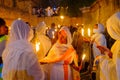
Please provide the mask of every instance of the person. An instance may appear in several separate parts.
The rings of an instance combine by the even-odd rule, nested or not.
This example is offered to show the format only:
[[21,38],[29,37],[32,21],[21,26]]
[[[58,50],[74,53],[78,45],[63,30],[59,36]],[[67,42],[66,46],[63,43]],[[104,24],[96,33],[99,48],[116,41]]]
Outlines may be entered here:
[[10,38],[6,47],[2,55],[3,63],[4,66],[3,67],[2,72],[3,80],[44,80],[44,74],[41,68],[40,63],[39,63],[37,58],[30,43],[30,41],[32,38],[33,33],[31,33],[32,31],[30,30],[32,30],[24,21],[20,20],[16,20],[12,23],[11,27],[10,36]]
[[[52,46],[51,41],[46,35],[45,33],[46,31],[46,25],[44,21],[43,21],[39,23],[36,28],[36,35],[37,39],[36,37],[38,43],[39,42],[40,43],[39,48],[40,46],[40,49],[37,53],[38,59],[40,60],[44,58],[47,54],[49,51],[51,47]],[[50,72],[50,66],[52,65],[46,64],[42,64],[41,68],[42,67],[43,68],[45,75],[45,80],[49,80]],[[49,66],[49,67],[48,68],[48,66]]]
[[107,30],[109,34],[112,38],[116,40],[114,44],[112,46],[110,51],[108,48],[107,48],[103,46],[99,46],[98,44],[97,49],[98,47],[101,51],[103,55],[104,53],[104,55],[99,57],[98,60],[101,60],[100,65],[100,69],[102,74],[101,79],[102,80],[120,80],[120,55],[119,57],[120,53],[120,46],[119,48],[120,42],[120,23],[119,25],[120,21],[120,12],[117,12],[111,16],[107,21]]
[[45,59],[40,60],[41,63],[52,63],[52,67],[50,73],[50,80],[72,80],[72,75],[70,67],[70,65],[73,61],[75,65],[78,66],[77,62],[78,64],[76,52],[74,48],[73,48],[71,44],[72,42],[71,34],[68,28],[66,27],[62,27],[58,33],[58,38],[57,42],[53,45],[47,56],[48,57],[43,58]]
[[[39,23],[36,28],[37,41],[40,42],[40,49],[38,53],[39,59],[39,60],[43,58],[47,55],[47,53],[51,47],[52,46],[51,41],[48,37],[47,38],[45,31],[46,33],[46,25],[44,21],[43,21]],[[47,47],[46,48],[46,46],[47,46]]]
[[6,25],[6,23],[4,19],[2,18],[0,18],[0,79],[2,79],[2,70],[3,66],[2,55],[3,51],[5,48],[7,42],[8,28]]
[[91,41],[93,42],[93,46],[92,50],[93,48],[93,52],[94,60],[97,56],[101,55],[101,54],[100,50],[96,47],[96,45],[107,46],[107,44],[105,36],[103,33],[104,31],[104,26],[100,23],[97,24],[96,23],[93,30],[94,34],[93,36],[92,34]]
[[[101,79],[99,78],[100,72],[99,67],[99,63],[97,62],[100,62],[96,60],[97,57],[101,55],[102,55],[101,52],[97,47],[97,45],[99,45],[107,47],[107,43],[104,33],[103,35],[104,30],[104,26],[100,23],[96,24],[95,24],[93,29],[93,33],[95,33],[91,36],[90,43],[91,45],[92,43],[92,51],[93,55],[92,53],[91,58],[92,61],[91,62],[93,66],[93,69],[96,73],[95,72],[96,76],[96,80],[97,80]],[[94,76],[94,73],[93,74]]]
[[51,27],[48,31],[47,33],[48,37],[52,40],[51,41],[53,45],[56,41],[57,37],[57,31],[54,30],[56,30],[55,27],[55,23],[53,23],[52,22]]
[[0,18],[0,64],[2,64],[2,54],[6,44],[7,39],[8,29],[6,26],[6,23],[4,19]]

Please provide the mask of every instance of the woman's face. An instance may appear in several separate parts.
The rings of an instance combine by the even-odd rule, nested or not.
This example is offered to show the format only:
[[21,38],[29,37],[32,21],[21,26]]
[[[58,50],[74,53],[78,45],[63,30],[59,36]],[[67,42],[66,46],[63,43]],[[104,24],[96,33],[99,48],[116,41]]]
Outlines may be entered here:
[[67,36],[64,30],[61,30],[58,34],[58,39],[61,44],[66,44],[67,42]]

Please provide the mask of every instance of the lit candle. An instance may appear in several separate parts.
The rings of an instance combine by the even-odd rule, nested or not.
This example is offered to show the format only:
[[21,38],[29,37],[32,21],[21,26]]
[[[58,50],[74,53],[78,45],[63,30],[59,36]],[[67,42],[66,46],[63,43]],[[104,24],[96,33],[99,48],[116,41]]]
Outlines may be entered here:
[[84,29],[82,27],[81,31],[83,37],[84,35]]
[[84,54],[83,53],[82,60],[83,61],[85,59],[86,55]]
[[60,28],[60,24],[59,23],[58,28]]
[[40,48],[39,45],[40,47],[40,42],[36,42],[36,52],[38,52]]
[[91,32],[89,27],[88,30],[88,35],[90,38],[91,33],[90,35]]
[[54,36],[55,32],[53,31],[52,30],[53,39],[55,38],[55,34]]

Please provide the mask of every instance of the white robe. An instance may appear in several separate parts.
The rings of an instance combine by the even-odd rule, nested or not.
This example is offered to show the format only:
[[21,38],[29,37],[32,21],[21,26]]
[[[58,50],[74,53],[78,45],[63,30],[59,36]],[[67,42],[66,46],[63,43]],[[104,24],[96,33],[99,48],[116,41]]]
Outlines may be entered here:
[[94,40],[92,49],[93,51],[93,55],[95,59],[97,55],[98,56],[102,54],[101,53],[100,51],[96,46],[96,45],[107,46],[106,41],[106,40],[105,36],[101,33],[96,33],[92,36],[91,40],[93,41]]

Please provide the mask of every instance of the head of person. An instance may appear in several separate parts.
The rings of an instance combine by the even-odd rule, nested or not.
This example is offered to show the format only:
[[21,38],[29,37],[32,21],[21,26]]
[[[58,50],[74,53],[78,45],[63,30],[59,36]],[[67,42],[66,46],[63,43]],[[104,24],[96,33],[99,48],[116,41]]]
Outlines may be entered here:
[[10,35],[10,39],[11,41],[22,40],[26,40],[30,41],[31,40],[33,36],[33,32],[31,28],[29,28],[31,27],[27,25],[24,21],[20,20],[16,20],[12,23],[11,28]]
[[0,35],[5,35],[7,32],[8,31],[6,27],[6,23],[4,19],[0,18]]
[[37,34],[42,35],[40,34],[45,34],[46,30],[46,25],[44,21],[41,22],[37,25],[36,30]]
[[72,43],[72,39],[71,34],[68,28],[69,27],[63,26],[65,27],[62,27],[58,33],[58,39],[59,43],[64,44],[71,44]]
[[51,26],[51,28],[55,28],[55,23],[52,23]]
[[103,24],[99,23],[94,25],[93,33],[100,33],[104,32],[104,28]]
[[112,38],[116,40],[120,40],[120,12],[118,12],[114,14],[108,19],[106,25],[107,23],[107,30],[109,34]]

